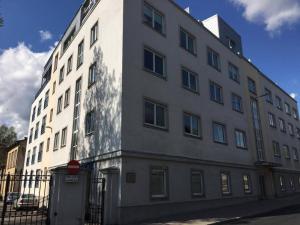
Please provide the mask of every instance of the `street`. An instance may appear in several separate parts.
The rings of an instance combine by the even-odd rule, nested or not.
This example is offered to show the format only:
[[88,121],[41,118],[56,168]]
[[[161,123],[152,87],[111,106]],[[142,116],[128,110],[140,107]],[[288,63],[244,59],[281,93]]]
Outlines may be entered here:
[[294,206],[288,207],[286,208],[273,211],[274,212],[267,213],[258,217],[251,218],[247,219],[244,219],[229,223],[225,224],[232,225],[246,225],[244,224],[251,225],[299,225],[300,223],[300,205],[296,205]]

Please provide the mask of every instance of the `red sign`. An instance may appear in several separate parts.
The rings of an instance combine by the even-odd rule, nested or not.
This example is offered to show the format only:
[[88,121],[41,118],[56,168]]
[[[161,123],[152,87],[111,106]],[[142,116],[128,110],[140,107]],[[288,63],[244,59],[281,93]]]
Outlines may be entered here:
[[80,165],[79,161],[75,160],[71,160],[68,164],[67,166],[67,170],[69,175],[75,175],[79,173],[80,169]]

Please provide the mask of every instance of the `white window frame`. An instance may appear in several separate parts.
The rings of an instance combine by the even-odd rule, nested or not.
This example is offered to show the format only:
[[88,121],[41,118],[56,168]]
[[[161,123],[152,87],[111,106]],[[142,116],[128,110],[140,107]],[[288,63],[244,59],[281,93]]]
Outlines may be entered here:
[[[196,137],[199,138],[201,137],[201,120],[199,116],[185,112],[183,114],[183,118],[184,122],[183,120],[184,128],[183,126],[184,132],[185,135]],[[185,127],[185,118],[188,117],[189,117],[190,123],[191,132],[186,132]],[[199,134],[194,134],[193,131],[193,119],[196,119],[197,121],[197,133]]]
[[62,129],[61,136],[61,147],[65,147],[67,142],[67,127],[66,127]]
[[[147,99],[144,99],[144,123],[147,127],[148,126],[154,127],[162,129],[167,129],[168,127],[168,109],[166,105]],[[149,103],[153,105],[154,107],[154,116],[153,121],[154,119],[154,124],[148,123],[146,121],[146,103]],[[157,106],[158,106],[164,109],[164,122],[165,126],[163,126],[157,125]]]
[[[185,89],[198,93],[199,91],[199,87],[198,83],[199,83],[198,75],[195,73],[185,68],[183,68],[181,69],[182,79],[182,85]],[[195,79],[196,83],[196,89],[193,89],[191,86],[191,77],[192,75]],[[183,72],[186,72],[188,80],[188,85],[185,85],[183,81],[184,80],[183,77]]]
[[[147,71],[149,71],[154,74],[158,76],[159,77],[165,78],[166,76],[166,57],[163,55],[147,47],[144,47],[144,52],[143,50],[144,58],[144,69]],[[145,65],[145,51],[151,52],[152,56],[153,69],[146,68]],[[163,64],[163,74],[157,73],[156,70],[156,63],[155,58],[156,56],[162,59],[163,61],[162,66]]]
[[[168,169],[166,168],[160,167],[162,168],[156,167],[152,167],[150,173],[150,194],[152,199],[163,199],[168,198]],[[157,194],[153,194],[151,189],[152,185],[153,185],[151,181],[152,181],[152,176],[154,172],[158,173],[162,173],[163,177],[163,182],[164,180],[163,187],[163,192],[165,193]]]

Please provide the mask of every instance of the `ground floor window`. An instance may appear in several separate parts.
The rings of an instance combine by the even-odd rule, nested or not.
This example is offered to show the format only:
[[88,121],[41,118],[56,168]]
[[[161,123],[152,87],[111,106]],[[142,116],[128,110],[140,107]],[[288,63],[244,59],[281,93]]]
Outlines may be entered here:
[[279,182],[281,191],[285,191],[285,180],[283,176],[280,176],[279,178]]
[[230,195],[231,193],[231,183],[230,174],[227,172],[221,172],[221,186],[222,194],[225,195]]
[[243,176],[243,182],[244,188],[244,192],[249,194],[250,193],[252,192],[251,182],[251,178],[250,175],[246,175],[248,174],[244,175]]
[[191,173],[191,188],[192,196],[197,197],[205,196],[204,195],[204,181],[203,172],[201,171],[192,170]]
[[151,198],[155,199],[158,198],[167,198],[168,196],[168,183],[167,185],[168,179],[168,172],[167,168],[157,167],[153,167],[151,168],[150,181],[150,190]]

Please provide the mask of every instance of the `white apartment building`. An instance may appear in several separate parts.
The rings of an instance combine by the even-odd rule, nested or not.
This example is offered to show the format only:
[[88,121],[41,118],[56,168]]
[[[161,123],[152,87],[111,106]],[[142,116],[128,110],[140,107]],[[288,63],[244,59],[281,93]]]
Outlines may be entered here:
[[116,192],[114,218],[116,223],[124,224],[162,216],[255,200],[261,198],[271,198],[300,192],[300,173],[299,150],[300,129],[297,102],[244,57],[240,35],[219,16],[214,16],[202,22],[195,19],[171,0],[86,0],[74,17],[45,67],[42,86],[32,106],[25,165],[27,173],[50,170],[65,165],[72,159],[80,160],[82,165],[99,171],[114,170],[118,177],[115,187]]

